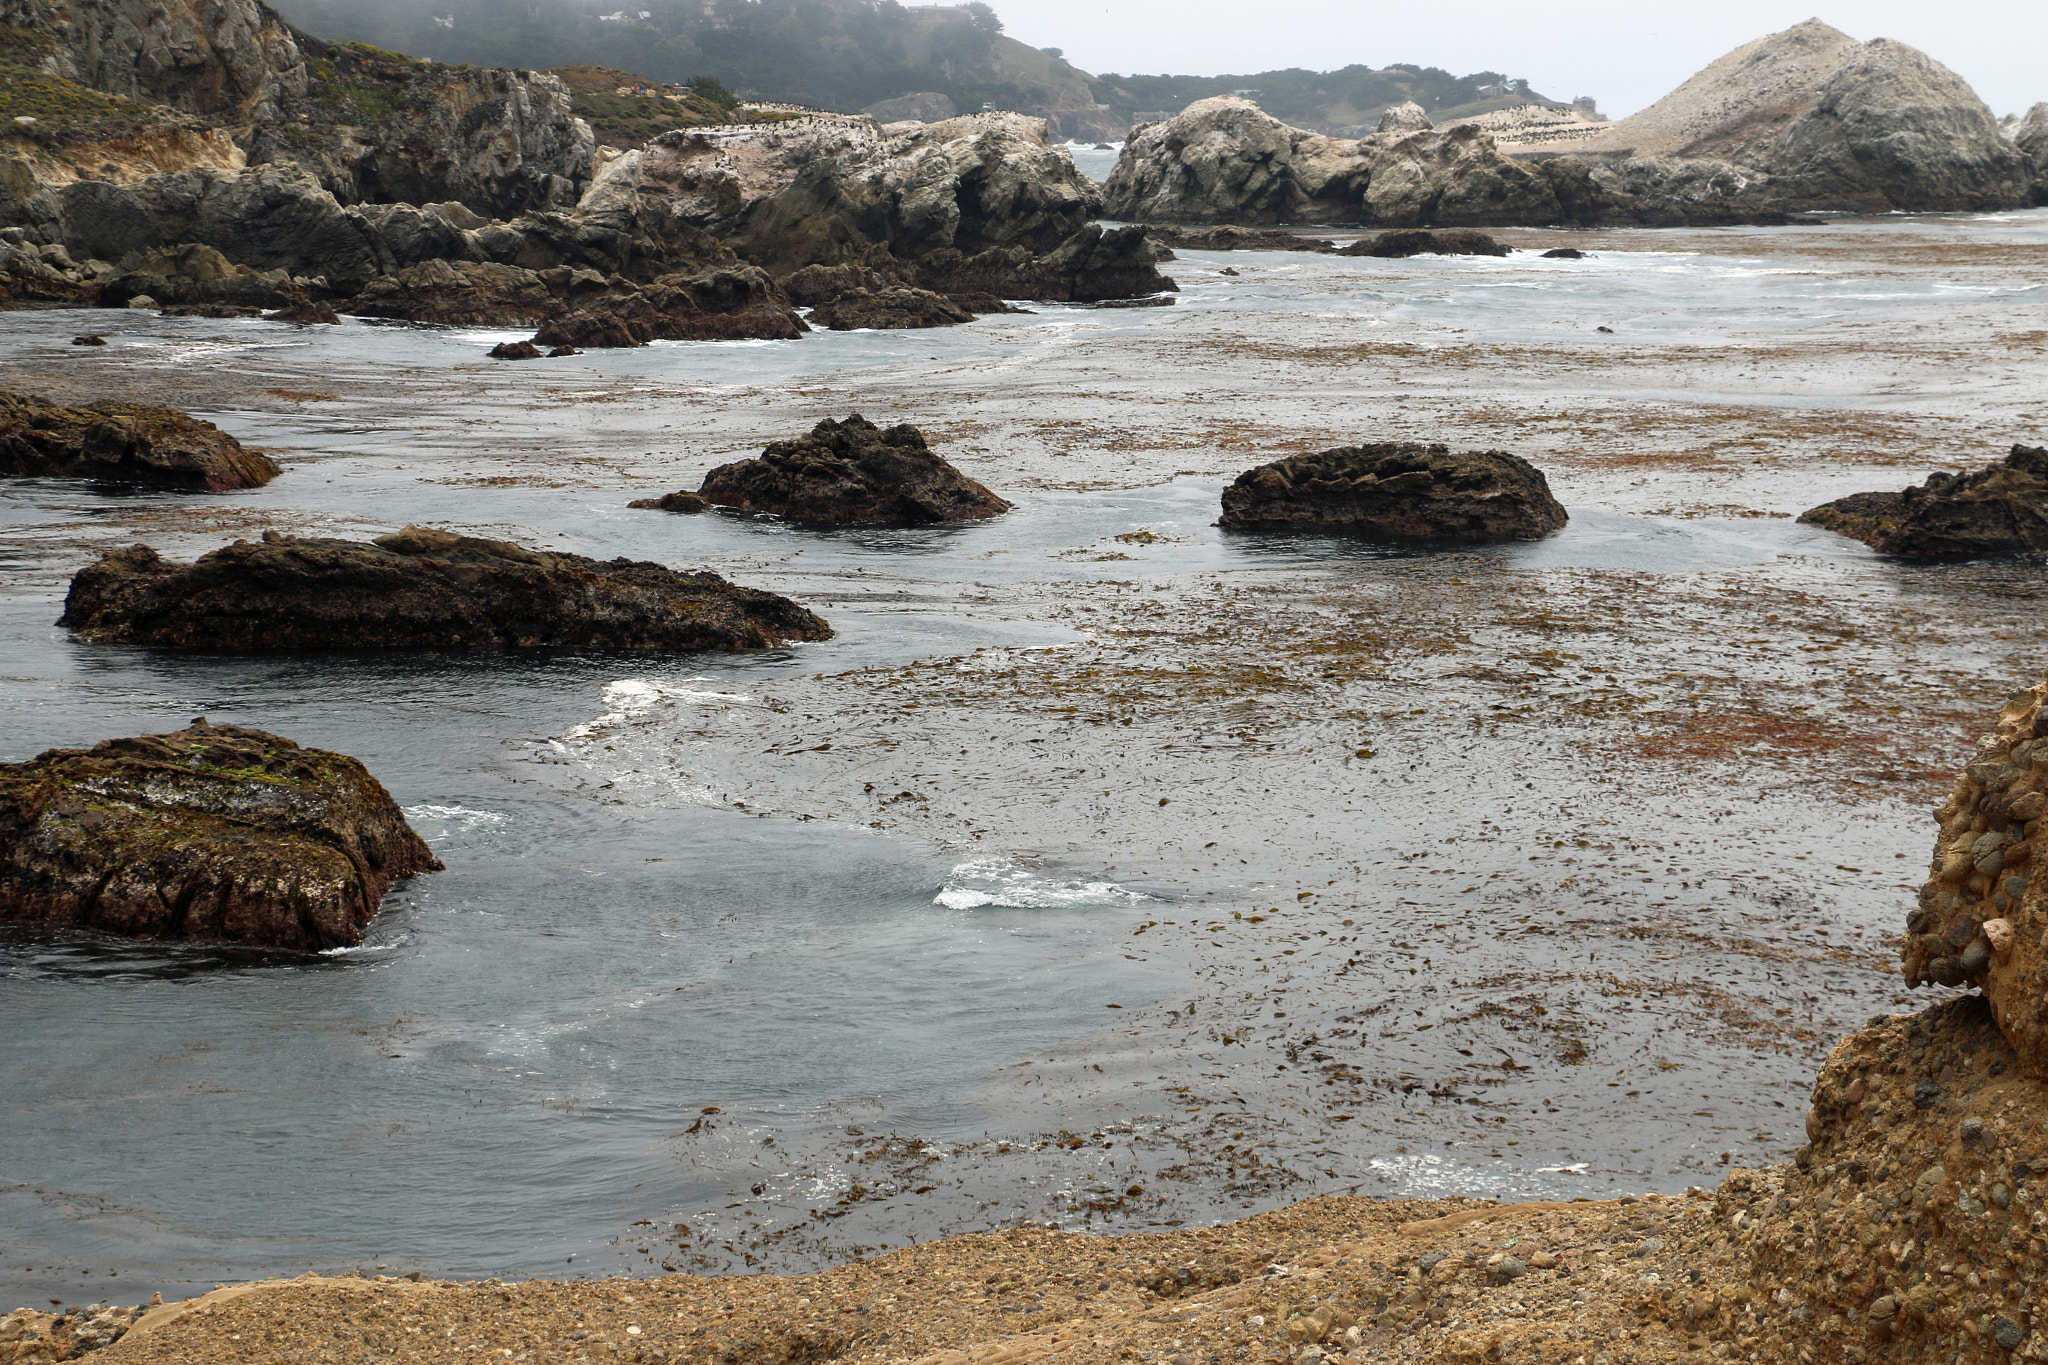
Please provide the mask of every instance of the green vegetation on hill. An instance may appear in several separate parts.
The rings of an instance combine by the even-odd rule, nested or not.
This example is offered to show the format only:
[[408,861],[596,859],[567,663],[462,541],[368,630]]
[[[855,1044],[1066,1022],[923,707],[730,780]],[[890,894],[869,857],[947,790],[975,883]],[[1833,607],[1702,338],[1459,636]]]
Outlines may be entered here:
[[624,70],[579,63],[550,71],[567,85],[572,95],[572,113],[588,122],[600,143],[624,149],[637,148],[664,131],[733,121],[738,100],[718,81],[702,76],[678,88]]
[[[43,71],[34,65],[48,50],[48,37],[28,29],[0,26],[0,132],[49,146],[80,142],[96,142],[169,128],[205,130],[206,121],[123,97],[111,95]],[[34,119],[33,124],[18,123],[21,118]]]
[[635,73],[657,85],[708,76],[746,97],[850,110],[913,90],[945,93],[961,107],[1017,107],[1033,101],[1034,90],[1006,65],[989,59],[998,45],[1031,54],[1018,70],[1065,68],[1065,64],[1000,37],[1002,22],[987,4],[971,3],[936,13],[917,13],[892,0],[618,0],[625,8],[611,10],[609,0],[318,0],[284,0],[279,8],[296,27],[479,66],[548,69],[589,67]]
[[[1483,71],[1460,77],[1440,68],[1398,63],[1379,70],[1356,63],[1327,73],[1295,68],[1250,74],[1206,76],[1104,74],[1097,79],[1097,98],[1124,114],[1176,112],[1196,100],[1245,91],[1269,115],[1299,126],[1327,128],[1371,123],[1388,108],[1411,99],[1435,117],[1461,116],[1532,103],[1555,104],[1528,91],[1526,81],[1513,81],[1499,72]],[[1481,92],[1486,87],[1504,87],[1505,93],[1486,98]]]

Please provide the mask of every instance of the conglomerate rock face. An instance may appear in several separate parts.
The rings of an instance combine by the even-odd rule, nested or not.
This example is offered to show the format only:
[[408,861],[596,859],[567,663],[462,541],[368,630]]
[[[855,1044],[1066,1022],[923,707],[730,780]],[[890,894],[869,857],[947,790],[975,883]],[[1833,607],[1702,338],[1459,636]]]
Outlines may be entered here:
[[257,729],[209,725],[202,717],[182,732],[109,740],[89,750],[51,750],[26,763],[0,764],[0,923],[71,923],[120,935],[166,940],[228,943],[314,951],[357,943],[392,881],[441,867],[381,784],[353,757],[312,749]]
[[917,427],[901,424],[882,430],[855,413],[842,422],[826,418],[804,437],[769,444],[760,457],[719,466],[708,473],[698,493],[706,502],[740,510],[770,512],[815,525],[888,524],[927,524],[985,518],[1009,510],[1010,504],[930,450]]
[[2048,882],[2037,854],[2048,834],[2048,681],[2011,697],[2000,713],[1995,730],[1983,737],[1948,801],[1937,813],[1941,834],[1902,948],[1903,969],[1908,984],[1978,985],[2024,1066],[2048,1078]]
[[235,649],[572,647],[611,649],[755,649],[830,636],[826,622],[787,598],[731,584],[714,572],[680,573],[659,564],[534,551],[513,544],[409,526],[370,543],[287,537],[267,531],[262,542],[237,541],[188,564],[171,564],[146,545],[110,552],[74,576],[60,623],[95,641]]
[[1394,541],[1485,543],[1541,537],[1566,525],[1567,513],[1551,494],[1543,473],[1524,459],[1502,451],[1454,453],[1441,444],[1378,443],[1291,457],[1248,470],[1222,493],[1223,516],[1217,525],[1234,530],[1331,532]]
[[166,407],[109,401],[76,408],[63,407],[36,396],[0,389],[0,474],[23,476],[67,476],[213,492],[261,486],[280,474],[280,467],[267,456],[247,448],[211,424]]
[[2004,461],[1966,474],[1935,473],[1919,486],[1895,492],[1857,494],[1808,510],[1799,519],[1859,539],[1882,553],[1925,559],[1952,559],[2048,553],[2048,448],[2014,445]]

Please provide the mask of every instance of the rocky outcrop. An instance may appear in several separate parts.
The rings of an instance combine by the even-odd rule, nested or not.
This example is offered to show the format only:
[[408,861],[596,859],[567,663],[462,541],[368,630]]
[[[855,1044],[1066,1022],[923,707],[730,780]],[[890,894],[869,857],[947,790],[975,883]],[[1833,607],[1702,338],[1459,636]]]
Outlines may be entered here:
[[267,455],[248,449],[215,426],[166,407],[106,401],[77,408],[64,407],[32,395],[0,389],[0,474],[39,477],[72,477],[213,492],[262,486],[282,472]]
[[539,346],[595,348],[639,346],[655,340],[795,339],[808,329],[764,272],[750,265],[710,270],[695,276],[668,276],[641,288],[604,294],[543,324],[533,341]]
[[1329,253],[1336,249],[1332,241],[1275,228],[1254,228],[1230,225],[1202,227],[1185,227],[1169,225],[1147,225],[1147,232],[1161,248],[1209,251],[1266,250]]
[[1940,829],[1927,879],[1908,923],[1902,958],[1907,984],[1980,987],[2006,1037],[2033,1073],[2048,1078],[2048,950],[2042,942],[2048,927],[2048,878],[2037,855],[2048,836],[2048,682],[2012,696],[1966,767],[1947,803],[1936,814]]
[[105,741],[88,750],[51,750],[26,763],[0,764],[0,922],[72,925],[130,937],[315,951],[355,944],[393,881],[442,867],[391,798],[359,761],[256,730],[200,720],[183,731]]
[[1798,519],[1863,541],[1882,553],[1932,560],[2048,553],[2048,448],[2015,445],[2003,462],[1966,474],[1934,473],[1921,485],[1895,493],[1859,493],[1809,510]]
[[289,538],[269,531],[260,543],[239,541],[184,565],[167,562],[146,545],[110,552],[74,577],[60,622],[89,640],[207,648],[442,648],[755,649],[831,635],[826,622],[783,596],[735,586],[713,572],[680,573],[658,564],[617,559],[604,562],[416,527],[366,542]]
[[632,500],[626,505],[630,508],[660,510],[682,513],[697,513],[708,511],[711,505],[700,495],[684,490],[678,490],[658,497]]
[[739,510],[777,513],[795,521],[818,525],[917,525],[986,518],[1010,509],[1011,504],[961,472],[929,449],[921,431],[905,423],[881,430],[856,413],[843,422],[826,418],[804,437],[768,444],[760,457],[719,466],[707,474],[698,493],[706,502]]
[[1369,160],[1364,186],[1362,220],[1384,226],[1489,226],[1554,223],[1565,218],[1554,188],[1545,174],[1502,156],[1490,135],[1470,124],[1400,135],[1380,134],[1359,149]]
[[1551,494],[1542,472],[1521,458],[1502,451],[1453,453],[1443,445],[1379,443],[1292,457],[1247,470],[1222,492],[1222,529],[1338,533],[1390,541],[1488,543],[1541,537],[1566,525],[1566,512]]
[[1370,169],[1355,144],[1285,125],[1242,97],[1215,97],[1193,103],[1173,118],[1134,130],[1101,194],[1107,215],[1135,222],[1208,223],[1247,225],[1358,220]]
[[92,0],[71,4],[58,0],[7,0],[0,4],[0,22],[36,34],[41,41],[38,65],[44,70],[99,91],[154,105],[246,124],[273,115],[308,92],[306,61],[289,26],[262,0]]
[[2023,155],[1999,133],[1995,119],[1965,82],[1925,53],[1887,38],[1861,43],[1815,19],[1727,53],[1648,109],[1609,125],[1570,150],[1625,159],[1711,161],[1742,169],[1752,178],[1744,191],[1777,210],[1919,211],[2013,207],[2030,202],[2031,180]]
[[1423,254],[1507,256],[1512,250],[1485,233],[1470,229],[1398,229],[1360,240],[1335,252],[1339,255],[1400,259]]
[[2034,104],[2012,130],[2012,140],[2017,150],[2025,157],[2033,175],[2035,190],[2035,203],[2048,202],[2048,100]]
[[901,285],[874,291],[861,289],[845,291],[811,312],[809,324],[839,331],[867,329],[892,330],[930,328],[974,321],[975,315],[939,293]]
[[1039,256],[1022,247],[994,248],[969,257],[953,249],[936,250],[915,263],[918,284],[949,296],[992,295],[998,298],[1067,302],[1089,302],[1146,296],[1177,290],[1176,283],[1157,269],[1162,254],[1146,228],[1131,226],[1109,229],[1090,223],[1049,252]]

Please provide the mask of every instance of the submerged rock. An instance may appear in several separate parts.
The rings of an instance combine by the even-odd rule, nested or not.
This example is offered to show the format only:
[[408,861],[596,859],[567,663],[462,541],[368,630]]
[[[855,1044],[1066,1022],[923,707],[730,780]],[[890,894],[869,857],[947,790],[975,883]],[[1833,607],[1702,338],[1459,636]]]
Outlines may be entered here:
[[1010,509],[1010,504],[930,450],[920,429],[903,423],[883,431],[855,413],[843,422],[825,419],[804,437],[768,444],[761,457],[718,466],[708,473],[699,492],[708,503],[744,510],[778,513],[796,521],[822,525],[875,524],[925,524],[986,518]]
[[1335,253],[1341,255],[1386,258],[1405,258],[1423,254],[1507,256],[1512,250],[1485,233],[1471,229],[1396,229],[1368,239],[1362,239]]
[[74,576],[60,622],[94,641],[237,649],[566,647],[608,649],[755,649],[831,635],[825,621],[784,597],[731,584],[714,572],[683,573],[649,562],[534,551],[509,543],[412,526],[369,543],[266,535],[261,543],[238,541],[184,565],[166,561],[146,545],[110,552]]
[[501,342],[493,346],[487,354],[493,359],[524,360],[542,358],[543,354],[531,341]]
[[840,331],[863,329],[912,329],[945,326],[974,321],[975,315],[937,292],[898,285],[878,291],[845,290],[810,314],[810,324]]
[[1806,511],[1798,520],[1859,539],[1882,553],[1919,558],[1964,558],[2048,552],[2048,449],[2015,444],[2003,462],[1966,474],[1934,473],[1921,485],[1893,493],[1858,493]]
[[109,401],[70,409],[35,396],[0,389],[0,474],[23,476],[69,476],[213,492],[262,486],[282,472],[271,458],[246,448],[213,425],[169,408]]
[[162,940],[240,944],[311,951],[356,944],[392,881],[442,867],[385,790],[354,757],[300,746],[283,736],[199,719],[182,732],[109,740],[89,750],[51,750],[26,763],[0,764],[0,922],[75,924],[117,934]]
[[629,508],[661,510],[682,513],[700,513],[709,510],[711,504],[698,494],[683,489],[657,497],[632,500],[627,504]]
[[1567,513],[1551,494],[1541,471],[1519,457],[1501,451],[1453,453],[1444,445],[1378,443],[1291,457],[1249,469],[1222,493],[1223,517],[1217,524],[1225,529],[1333,532],[1384,540],[1480,543],[1536,538],[1562,528]]

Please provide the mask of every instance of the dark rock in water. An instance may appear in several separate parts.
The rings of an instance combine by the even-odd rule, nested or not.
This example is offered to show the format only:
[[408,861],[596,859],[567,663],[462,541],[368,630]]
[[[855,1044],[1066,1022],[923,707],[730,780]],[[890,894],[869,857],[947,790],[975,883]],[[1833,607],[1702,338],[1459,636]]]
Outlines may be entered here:
[[973,314],[941,295],[928,290],[898,286],[876,291],[862,289],[846,291],[812,311],[810,324],[836,330],[879,329],[914,329],[954,325],[976,320]]
[[491,358],[514,360],[524,360],[542,358],[543,353],[531,341],[521,341],[513,342],[502,342],[494,346],[488,353]]
[[1335,251],[1334,243],[1326,239],[1307,237],[1282,229],[1223,225],[1206,227],[1180,227],[1152,226],[1148,229],[1162,245],[1181,249],[1211,251],[1258,250],[1328,253]]
[[1041,257],[1021,247],[992,248],[969,258],[952,247],[933,251],[918,262],[918,284],[943,294],[988,293],[1011,299],[1086,302],[1175,291],[1178,285],[1156,269],[1161,254],[1146,228],[1133,226],[1104,231],[1099,224],[1090,224]]
[[72,923],[129,937],[317,951],[357,943],[392,881],[442,867],[386,791],[358,760],[253,729],[209,725],[202,717],[184,731],[104,741],[90,750],[51,750],[26,763],[0,764],[0,923]]
[[104,337],[97,334],[82,334],[74,336],[71,344],[75,346],[84,346],[88,347],[103,346],[108,344]]
[[309,324],[339,325],[341,320],[334,310],[322,304],[308,303],[295,305],[263,316],[267,321]]
[[0,389],[0,474],[23,476],[69,476],[214,492],[262,486],[282,472],[271,458],[248,449],[215,426],[169,408],[112,401],[67,409],[36,396]]
[[1337,255],[1403,258],[1426,254],[1507,256],[1511,249],[1485,233],[1471,229],[1399,229],[1361,240],[1337,251]]
[[1032,315],[1033,310],[1017,306],[989,293],[970,293],[949,294],[945,296],[955,305],[977,316],[1009,314],[1014,315]]
[[166,317],[192,317],[212,319],[225,319],[258,316],[264,311],[257,306],[214,303],[199,303],[174,305],[163,308],[159,315]]
[[1178,301],[1173,295],[1159,295],[1149,297],[1129,299],[1110,299],[1096,301],[1092,306],[1099,309],[1139,308],[1174,306]]
[[811,264],[791,273],[780,281],[781,288],[793,304],[808,308],[831,303],[844,294],[856,291],[877,292],[903,284],[900,278],[866,266]]
[[1807,511],[1798,519],[1861,540],[1882,553],[1918,558],[1966,558],[2048,552],[2048,449],[2015,444],[2003,462],[1968,474],[1934,473],[1921,485],[1895,493],[1855,494]]
[[652,509],[683,513],[699,513],[709,510],[710,504],[701,495],[685,490],[678,490],[657,498],[637,499],[627,503],[629,508]]
[[825,419],[805,437],[769,444],[761,456],[711,469],[699,492],[708,503],[744,510],[778,513],[797,521],[823,525],[870,524],[925,524],[985,518],[1008,510],[1011,505],[928,449],[922,432],[906,423],[882,430],[855,413],[843,422]]
[[547,358],[562,358],[571,357],[583,354],[581,350],[574,346],[568,345],[561,345],[553,348],[547,354]]
[[607,649],[760,649],[791,641],[829,638],[826,622],[785,597],[733,585],[712,572],[682,573],[654,563],[532,551],[516,545],[411,526],[370,543],[287,537],[267,531],[261,543],[238,541],[187,564],[173,564],[142,545],[108,553],[74,577],[60,623],[94,641],[240,649],[565,647]]
[[1578,248],[1555,248],[1541,253],[1542,258],[1551,259],[1568,259],[1575,260],[1587,258],[1587,254]]
[[587,348],[614,348],[644,345],[653,340],[795,339],[808,329],[766,273],[753,266],[718,267],[692,276],[667,276],[632,293],[595,297],[578,309],[544,323],[533,340],[541,346],[571,345]]
[[1543,473],[1519,457],[1501,451],[1453,453],[1440,444],[1378,443],[1292,457],[1250,469],[1223,491],[1220,526],[1227,529],[1336,532],[1383,540],[1483,543],[1536,538],[1562,528],[1567,513],[1551,494]]

